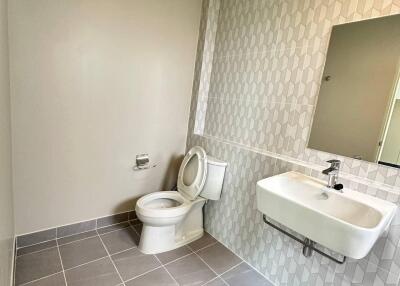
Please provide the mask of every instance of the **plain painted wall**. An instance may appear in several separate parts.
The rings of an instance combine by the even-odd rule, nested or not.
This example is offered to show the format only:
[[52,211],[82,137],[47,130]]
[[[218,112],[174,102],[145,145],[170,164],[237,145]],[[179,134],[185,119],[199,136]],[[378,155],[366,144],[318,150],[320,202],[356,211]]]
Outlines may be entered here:
[[329,81],[322,81],[309,142],[310,148],[350,157],[361,156],[364,161],[376,162],[379,146],[387,113],[389,109],[398,70],[398,51],[400,47],[400,38],[399,33],[400,15],[340,25],[333,27],[323,77],[332,76]]
[[7,18],[7,0],[0,0],[0,285],[10,285],[13,252],[14,230],[13,205],[12,188],[11,159],[11,144],[10,121],[10,100],[9,77],[8,31]]
[[[144,194],[169,188],[174,185],[179,165],[179,158],[184,154],[202,0],[100,0],[96,1],[84,0],[17,0],[10,2],[10,35],[14,188],[15,196],[16,232],[21,234],[133,209],[135,200]],[[133,172],[135,155],[147,152],[157,167],[147,171]]]

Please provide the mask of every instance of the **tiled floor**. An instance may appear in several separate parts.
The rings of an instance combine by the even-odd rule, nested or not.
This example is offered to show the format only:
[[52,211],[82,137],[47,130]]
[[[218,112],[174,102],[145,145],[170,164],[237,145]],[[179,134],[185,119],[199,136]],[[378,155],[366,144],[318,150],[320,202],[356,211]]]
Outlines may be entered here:
[[207,233],[200,239],[188,245],[172,251],[156,255],[144,255],[137,248],[141,227],[137,225],[132,227],[126,223],[93,231],[78,234],[19,249],[16,264],[16,285],[37,286],[113,286],[196,285],[220,286],[218,285],[247,286],[271,285],[267,280]]

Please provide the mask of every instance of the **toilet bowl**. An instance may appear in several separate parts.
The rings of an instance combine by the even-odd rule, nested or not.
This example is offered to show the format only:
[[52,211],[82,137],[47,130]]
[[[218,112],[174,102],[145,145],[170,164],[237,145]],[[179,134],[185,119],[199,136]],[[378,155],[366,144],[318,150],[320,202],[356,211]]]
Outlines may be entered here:
[[207,200],[219,200],[221,193],[225,171],[227,164],[221,161],[207,155],[203,148],[197,146],[188,151],[182,163],[179,172],[177,182],[177,187],[178,191],[165,191],[152,193],[142,197],[137,201],[135,210],[138,218],[143,222],[143,226],[139,246],[139,250],[146,254],[155,254],[175,249],[200,238],[203,234],[203,215],[202,208]]

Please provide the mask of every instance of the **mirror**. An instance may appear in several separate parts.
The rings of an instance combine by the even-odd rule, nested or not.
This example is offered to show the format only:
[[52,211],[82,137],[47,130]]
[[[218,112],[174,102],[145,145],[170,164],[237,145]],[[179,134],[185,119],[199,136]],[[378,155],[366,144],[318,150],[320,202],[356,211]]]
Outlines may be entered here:
[[385,17],[333,26],[323,75],[308,145],[309,148],[363,160],[400,168],[400,15]]

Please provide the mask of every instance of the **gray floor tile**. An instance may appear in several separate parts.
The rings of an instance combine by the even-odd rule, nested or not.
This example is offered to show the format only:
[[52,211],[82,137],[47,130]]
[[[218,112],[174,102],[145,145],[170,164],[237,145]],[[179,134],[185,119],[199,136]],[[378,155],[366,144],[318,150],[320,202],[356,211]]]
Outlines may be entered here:
[[124,222],[124,223],[117,224],[106,227],[101,228],[97,229],[97,230],[99,234],[104,234],[113,231],[118,230],[129,227],[130,226],[128,222]]
[[32,281],[62,271],[61,263],[58,252],[58,248],[51,248],[39,252],[28,254],[21,256],[17,257],[16,262],[16,276],[15,274],[16,283],[14,284],[18,285]]
[[164,268],[160,268],[146,274],[132,280],[126,283],[125,282],[126,286],[174,286],[178,285],[176,283],[165,270]]
[[35,244],[47,241],[56,239],[56,229],[54,228],[55,229],[51,229],[21,236],[17,237],[17,248],[29,246]]
[[206,282],[211,280],[216,276],[202,260],[194,254],[188,256],[171,263],[165,266],[179,284],[180,285],[201,285]]
[[73,235],[66,237],[60,238],[57,240],[59,245],[63,245],[64,244],[73,242],[79,240],[91,237],[97,236],[97,232],[95,231],[91,231],[82,233],[74,235]]
[[115,224],[123,222],[127,222],[129,219],[129,212],[125,212],[125,213],[118,214],[105,217],[97,219],[97,227],[99,228]]
[[138,234],[141,235],[143,224],[141,223],[137,223],[139,224],[132,224],[134,229],[135,229]]
[[257,272],[245,263],[243,263],[238,266],[227,272],[222,277],[229,285],[234,286],[274,286],[270,282]]
[[213,280],[204,285],[205,286],[225,286],[228,284],[225,284],[223,280],[219,278],[217,278]]
[[137,219],[137,216],[135,211],[130,211],[129,214],[129,220],[132,220]]
[[26,247],[20,248],[17,251],[17,256],[18,256],[35,252],[50,248],[58,246],[57,245],[56,240],[52,240],[50,241],[49,241],[41,243]]
[[159,260],[164,264],[165,264],[172,261],[189,254],[193,252],[186,246],[184,246],[167,252],[161,253],[156,255]]
[[59,273],[48,277],[26,284],[26,286],[66,286],[65,281],[63,273]]
[[241,262],[242,260],[227,248],[219,243],[213,245],[203,249],[198,252],[198,254],[216,273],[220,274],[228,270]]
[[139,241],[139,237],[134,230],[130,227],[124,229],[101,235],[101,237],[110,254],[112,254],[126,250],[130,248],[135,247],[138,245]]
[[57,228],[57,234],[58,238],[69,236],[93,230],[95,230],[96,226],[96,220],[89,220],[91,221],[87,221],[69,225],[60,227]]
[[161,265],[158,261],[154,255],[147,255],[143,254],[136,248],[131,250],[130,250],[111,256],[116,266],[124,281],[135,277],[146,272],[156,268]]
[[63,264],[65,269],[68,269],[94,260],[103,257],[107,256],[107,253],[99,237],[98,236],[86,239],[60,246],[60,252]]
[[190,243],[189,246],[193,251],[196,251],[207,246],[217,242],[211,235],[206,232],[205,232],[203,236],[199,239]]
[[110,259],[108,257],[68,270],[65,272],[68,286],[114,286],[121,282],[121,281]]

